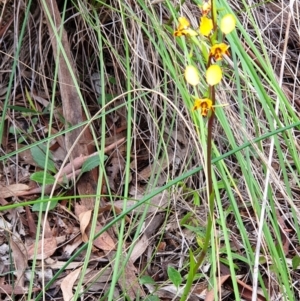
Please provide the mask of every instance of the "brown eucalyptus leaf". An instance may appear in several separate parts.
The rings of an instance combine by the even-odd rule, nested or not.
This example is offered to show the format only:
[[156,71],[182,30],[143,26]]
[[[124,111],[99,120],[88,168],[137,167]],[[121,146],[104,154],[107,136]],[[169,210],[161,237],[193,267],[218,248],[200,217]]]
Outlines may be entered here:
[[[104,232],[98,237],[94,240],[93,245],[102,250],[107,251],[115,250],[115,244],[113,240],[110,235],[106,232]],[[99,222],[97,222],[96,229],[96,233],[100,232],[103,227]]]
[[91,219],[92,210],[88,210],[79,214],[80,229],[82,236],[82,240],[85,242],[87,242],[89,239],[86,233],[86,231]]
[[[40,240],[38,243],[37,250],[37,254],[36,259],[40,260],[45,259],[51,256],[55,251],[57,247],[57,242],[55,237],[50,237],[52,238],[45,238],[44,240]],[[28,259],[31,260],[35,257],[34,256],[35,244],[33,244],[27,247]]]
[[31,188],[27,185],[23,184],[10,184],[12,185],[4,186],[0,187],[0,194],[2,198],[6,198],[18,195],[20,195],[20,193],[28,191]]
[[15,242],[11,239],[10,242],[10,246],[12,250],[14,263],[16,272],[17,281],[17,285],[23,287],[24,287],[24,273],[27,267],[27,255],[25,250],[25,246],[23,244]]
[[68,301],[72,300],[73,296],[73,291],[72,293],[73,286],[82,268],[81,267],[73,271],[64,278],[61,284],[61,288],[63,295],[63,299],[64,301]]

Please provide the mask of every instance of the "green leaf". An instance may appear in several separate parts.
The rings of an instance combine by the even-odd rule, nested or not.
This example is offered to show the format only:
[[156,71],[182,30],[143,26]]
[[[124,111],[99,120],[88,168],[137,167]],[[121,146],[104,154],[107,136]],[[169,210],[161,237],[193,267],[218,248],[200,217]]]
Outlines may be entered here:
[[19,106],[9,106],[7,107],[15,111],[26,113],[32,113],[37,114],[38,112],[34,110]]
[[292,264],[293,270],[296,270],[300,264],[300,257],[297,255],[293,257],[292,260]]
[[150,296],[148,296],[143,300],[146,301],[160,301],[159,297],[154,295]]
[[192,212],[189,212],[185,214],[180,221],[180,226],[182,226],[187,223],[188,223],[191,218],[192,218],[193,214]]
[[109,82],[113,84],[117,84],[117,82],[115,78],[114,77],[110,77],[109,80]]
[[114,97],[115,99],[115,95],[108,93],[106,94],[105,95],[105,99],[106,103],[110,102]]
[[196,227],[185,224],[183,226],[191,231],[195,233],[199,236],[203,238],[205,238],[206,234],[206,228],[201,226]]
[[44,180],[44,171],[34,172],[30,177],[30,179],[38,183],[45,184],[53,184],[55,181],[55,177],[47,173]]
[[182,282],[182,278],[180,273],[179,272],[179,271],[174,268],[170,266],[168,266],[167,272],[170,280],[171,280],[174,285],[178,288]]
[[30,94],[27,89],[26,87],[25,90],[26,97],[32,109],[33,108],[37,113],[37,110],[33,101]]
[[[220,256],[219,260],[220,258],[220,262],[221,262],[225,265],[229,267],[230,265],[229,260],[225,258],[221,258]],[[233,262],[233,266],[237,271],[239,268],[239,266],[234,263]]]
[[200,206],[201,200],[200,202],[200,197],[198,192],[194,192],[193,195],[193,201],[194,205],[199,206]]
[[48,161],[47,160],[48,165],[46,167],[46,147],[43,145],[38,145],[40,146],[35,146],[30,149],[32,156],[34,160],[37,164],[40,167],[51,171],[56,174],[56,170],[55,165],[52,159],[52,155],[50,151],[48,152],[49,156]]
[[146,284],[150,284],[155,285],[156,283],[150,276],[146,275],[144,276],[142,276],[139,280],[140,284],[142,285]]
[[[38,212],[42,211],[46,211],[47,207],[48,207],[48,203],[50,202],[50,205],[48,209],[51,210],[55,208],[58,202],[58,200],[51,200],[48,196],[44,196],[44,198],[42,199],[37,199],[35,204],[32,207],[32,211],[38,211]],[[49,202],[41,202],[39,201],[46,200],[48,199],[49,199]]]
[[15,134],[16,133],[18,135],[22,134],[23,131],[18,128],[17,128],[13,126],[9,127],[9,133],[11,134]]
[[[89,158],[84,162],[82,166],[82,170],[81,173],[87,172],[98,166],[99,166],[100,162],[99,156],[98,155],[94,155],[96,156],[93,156]],[[104,160],[108,159],[107,158],[107,156],[104,156]]]

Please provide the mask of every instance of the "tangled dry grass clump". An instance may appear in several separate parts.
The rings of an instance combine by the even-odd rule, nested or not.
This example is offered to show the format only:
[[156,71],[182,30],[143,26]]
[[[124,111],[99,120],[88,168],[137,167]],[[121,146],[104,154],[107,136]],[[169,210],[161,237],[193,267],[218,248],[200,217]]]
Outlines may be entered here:
[[[166,24],[171,17],[169,1],[103,1],[58,1],[57,25],[57,33],[62,35],[66,53],[62,54],[45,8],[51,1],[27,1],[2,0],[0,22],[0,106],[2,111],[0,167],[1,205],[19,204],[19,208],[3,211],[0,217],[0,250],[11,250],[14,257],[19,251],[23,260],[12,262],[4,251],[0,271],[0,294],[5,297],[26,295],[31,284],[31,294],[38,295],[55,274],[93,234],[92,215],[96,198],[90,195],[101,194],[99,217],[95,219],[94,231],[99,232],[119,214],[152,192],[177,179],[176,185],[162,191],[151,199],[150,205],[127,212],[128,223],[108,229],[91,248],[92,254],[81,252],[73,262],[72,269],[80,269],[85,257],[89,258],[87,274],[72,284],[84,287],[88,300],[98,300],[115,284],[114,300],[123,300],[125,290],[132,300],[155,292],[160,300],[171,300],[179,292],[169,283],[168,266],[181,270],[182,277],[186,275],[189,250],[199,253],[208,215],[205,171],[201,170],[188,177],[180,177],[205,164],[205,147],[201,143],[204,135],[191,112],[193,101],[189,99],[182,75],[184,66],[182,47],[175,44],[172,35],[173,28]],[[270,141],[266,140],[258,145],[254,143],[248,157],[248,171],[259,184],[250,190],[239,161],[234,153],[223,160],[232,179],[228,188],[222,181],[223,176],[218,165],[214,166],[223,213],[216,203],[214,237],[211,254],[218,254],[218,269],[229,270],[220,215],[224,215],[232,248],[237,255],[234,262],[237,275],[243,275],[239,285],[242,297],[251,296],[251,267],[240,259],[246,252],[240,226],[235,215],[227,189],[231,190],[249,239],[249,249],[254,248],[257,240],[258,214],[251,195],[254,190],[263,191]],[[246,7],[242,1],[230,1],[231,7],[256,47],[269,61],[286,97],[297,113],[300,105],[299,74],[300,33],[299,20],[300,3],[275,1],[264,3],[255,1]],[[237,147],[272,129],[265,109],[254,88],[246,84],[250,81],[242,63],[233,51],[226,64],[227,75],[218,90],[218,103],[225,104],[224,113]],[[107,148],[105,166],[100,166],[100,171],[90,170],[79,179],[71,173],[66,186],[50,187],[51,196],[59,196],[59,204],[45,215],[21,204],[40,198],[40,192],[27,196],[24,192],[38,187],[29,177],[41,168],[29,147],[41,140],[50,141],[50,151],[57,173],[70,161]],[[285,256],[290,260],[300,251],[297,230],[291,211],[299,208],[296,200],[293,207],[286,197],[290,192],[295,200],[299,199],[298,184],[292,172],[282,175],[279,155],[275,154],[272,163],[272,182],[271,189],[281,230],[290,229],[280,233]],[[129,290],[127,281],[114,280],[114,257],[119,240],[118,231],[123,231],[123,260],[131,246],[126,273],[134,285]],[[263,245],[262,257],[266,260],[260,265],[262,280],[271,299],[275,300],[284,293],[270,270],[267,247]],[[208,258],[207,263],[210,269],[201,268],[201,276],[195,284],[189,300],[204,299],[209,293],[210,270],[217,269]],[[220,118],[214,128],[215,156],[229,152],[233,147]],[[242,45],[256,69],[270,97],[276,99],[277,91],[261,73],[263,69],[242,33],[237,30]],[[70,290],[62,280],[71,274],[68,267],[45,291],[47,298],[66,299]],[[193,25],[198,26],[199,12],[197,5],[187,0],[180,8],[179,13],[188,17]],[[224,289],[220,287],[217,292],[225,300],[234,300],[232,280],[228,280]],[[287,140],[279,136],[279,144],[289,165],[298,164],[288,152]],[[45,259],[45,263],[36,262],[36,272],[34,281],[31,274],[34,242],[38,242],[38,260]],[[299,276],[296,269],[290,273],[292,283],[298,283]],[[295,129],[293,142],[299,154],[297,139],[299,132]],[[146,275],[154,281],[144,284],[139,279]],[[42,256],[43,245],[51,251]],[[293,291],[299,297],[299,288],[296,284]],[[290,180],[291,192],[287,191],[286,182]],[[63,65],[72,70],[64,73]],[[238,88],[236,82],[237,74],[240,74]],[[278,119],[284,121],[282,110]],[[265,300],[260,290],[259,300]],[[236,100],[243,98],[243,106]],[[12,265],[16,273],[10,274]],[[81,128],[71,129],[81,124]]]

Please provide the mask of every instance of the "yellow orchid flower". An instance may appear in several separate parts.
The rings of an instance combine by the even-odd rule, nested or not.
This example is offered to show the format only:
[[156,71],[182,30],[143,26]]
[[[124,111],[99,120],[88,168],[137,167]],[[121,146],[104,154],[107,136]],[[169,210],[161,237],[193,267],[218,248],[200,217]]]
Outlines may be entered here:
[[201,34],[205,36],[209,36],[209,35],[211,32],[213,28],[213,21],[209,18],[204,16],[200,18],[200,25],[199,30]]
[[193,66],[192,65],[188,65],[185,70],[185,71],[184,75],[187,82],[188,83],[193,86],[195,86],[200,83],[200,78],[198,70]]
[[208,84],[212,86],[217,84],[221,81],[222,77],[222,70],[220,66],[215,64],[210,66],[209,67],[206,71],[206,80]]
[[197,98],[198,99],[195,99],[193,110],[201,109],[201,115],[203,116],[207,116],[208,112],[208,111],[213,109],[212,100],[208,98],[201,99]]
[[212,46],[210,50],[210,56],[214,57],[214,58],[216,61],[221,60],[224,54],[229,55],[229,50],[228,52],[229,45],[227,45],[224,43],[220,43]]
[[188,19],[184,17],[179,17],[178,20],[179,24],[178,26],[178,30],[187,29],[189,26],[190,28],[190,23]]
[[228,34],[234,30],[236,25],[236,21],[233,15],[231,14],[226,14],[221,20],[220,27],[221,31],[225,34]]
[[177,37],[184,35],[185,36],[194,36],[198,35],[197,32],[192,29],[190,29],[190,22],[184,17],[179,17],[178,20],[179,23],[177,29],[174,33],[174,36]]
[[203,5],[199,5],[202,15],[202,16],[206,16],[210,13],[211,9],[211,1],[209,0],[208,1],[204,1]]

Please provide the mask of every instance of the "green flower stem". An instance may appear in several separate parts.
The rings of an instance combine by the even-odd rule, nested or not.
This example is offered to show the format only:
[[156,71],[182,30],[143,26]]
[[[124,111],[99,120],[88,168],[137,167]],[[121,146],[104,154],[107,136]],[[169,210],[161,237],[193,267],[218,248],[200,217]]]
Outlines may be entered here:
[[[202,263],[207,253],[210,241],[213,221],[214,198],[214,194],[212,182],[212,161],[211,163],[212,157],[212,132],[215,115],[213,108],[211,114],[208,121],[208,125],[207,146],[207,177],[209,197],[209,212],[207,222],[207,226],[206,235],[203,247],[198,259],[194,268],[193,274],[195,275],[198,269]],[[215,91],[214,86],[210,86],[210,97],[214,106],[215,103]]]
[[207,222],[207,229],[204,244],[200,254],[195,265],[190,265],[190,272],[189,270],[187,281],[184,290],[180,299],[180,301],[186,301],[191,290],[194,278],[199,268],[203,262],[207,253],[210,241],[211,233],[213,222],[213,212],[214,198],[214,194],[213,192],[210,196],[209,201],[209,214]]
[[[179,301],[186,301],[189,293],[190,293],[194,278],[199,268],[203,262],[207,253],[209,247],[213,222],[214,198],[214,194],[212,182],[212,132],[215,115],[214,111],[212,108],[211,113],[208,122],[207,149],[207,162],[206,160],[207,168],[207,177],[209,197],[209,212],[207,220],[207,225],[206,234],[203,247],[199,256],[195,264],[195,265],[190,264],[190,269],[188,275],[187,281],[182,295]],[[214,106],[215,103],[215,90],[214,86],[210,86],[210,98]],[[208,65],[210,65],[210,61],[209,59]]]
[[[181,296],[180,301],[186,301],[191,290],[192,285],[196,274],[199,268],[202,264],[205,258],[210,244],[211,238],[212,228],[213,222],[214,202],[214,198],[215,194],[213,190],[212,173],[212,133],[215,116],[215,113],[213,108],[215,104],[215,90],[214,86],[209,86],[209,97],[212,102],[212,107],[210,116],[208,120],[207,139],[207,154],[206,163],[208,195],[209,196],[208,205],[208,209],[207,226],[205,238],[203,247],[199,256],[195,263],[192,256],[190,259],[190,268],[184,290]],[[214,36],[217,32],[217,13],[214,1],[215,0],[211,0],[211,11],[213,23]],[[208,69],[212,63],[212,57],[213,56],[209,55],[206,68]],[[172,18],[168,21],[171,22]],[[190,255],[193,256],[192,252]]]
[[[212,167],[211,160],[212,154],[211,156],[212,146],[212,132],[215,115],[215,114],[214,110],[212,106],[211,114],[208,121],[208,126],[207,145],[207,175],[208,187],[209,195],[210,197],[213,191],[212,182]],[[213,107],[215,105],[215,91],[214,86],[210,86],[210,97],[212,101],[212,105]]]
[[213,24],[213,31],[216,32],[217,28],[217,14],[216,7],[214,2],[216,1],[212,0],[211,1],[211,13]]

